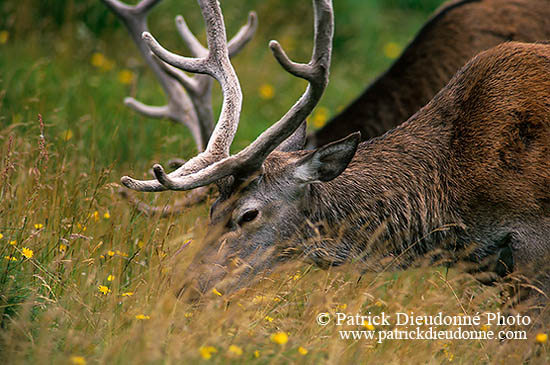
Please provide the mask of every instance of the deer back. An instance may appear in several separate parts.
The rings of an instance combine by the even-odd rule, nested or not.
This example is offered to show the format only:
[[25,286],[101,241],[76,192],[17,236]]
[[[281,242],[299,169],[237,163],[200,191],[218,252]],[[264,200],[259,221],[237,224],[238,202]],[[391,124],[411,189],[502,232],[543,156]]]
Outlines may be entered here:
[[360,131],[364,141],[379,135],[405,121],[432,98],[468,60],[480,52],[506,41],[531,42],[550,39],[550,2],[546,0],[459,0],[445,3],[421,29],[414,39],[395,63],[342,112],[336,116],[323,128],[315,132],[310,138],[310,143],[319,146],[343,137],[355,131]]

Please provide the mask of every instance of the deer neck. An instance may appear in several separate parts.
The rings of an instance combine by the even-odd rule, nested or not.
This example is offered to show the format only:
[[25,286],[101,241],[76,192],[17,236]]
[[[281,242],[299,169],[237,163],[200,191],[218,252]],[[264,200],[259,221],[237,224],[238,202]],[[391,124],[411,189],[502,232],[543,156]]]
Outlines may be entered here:
[[424,254],[436,248],[437,244],[446,240],[450,242],[460,223],[450,208],[453,198],[450,194],[448,175],[449,138],[450,134],[437,111],[427,108],[411,118],[411,122],[406,123],[381,137],[362,143],[359,147],[354,158],[344,173],[333,181],[312,185],[310,191],[312,204],[307,214],[312,222],[307,245],[314,241],[314,252],[326,250],[326,255],[313,253],[313,260],[323,266],[321,261],[332,260],[328,264],[335,265],[350,260],[376,256],[408,258]]

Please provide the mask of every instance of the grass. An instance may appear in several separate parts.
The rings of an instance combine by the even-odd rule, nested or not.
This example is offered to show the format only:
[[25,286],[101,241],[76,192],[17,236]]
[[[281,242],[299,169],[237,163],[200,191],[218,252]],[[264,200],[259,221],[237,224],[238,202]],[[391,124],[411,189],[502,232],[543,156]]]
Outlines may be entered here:
[[[473,314],[500,310],[499,287],[483,287],[465,273],[436,267],[381,274],[360,274],[351,266],[326,271],[298,263],[268,277],[250,289],[231,296],[207,295],[199,308],[176,300],[173,292],[199,245],[207,221],[209,202],[192,208],[183,216],[161,219],[142,216],[118,197],[115,186],[121,175],[145,176],[152,163],[178,156],[191,157],[195,150],[188,132],[167,121],[148,120],[125,108],[120,101],[128,94],[150,103],[163,103],[162,91],[140,60],[122,27],[95,1],[65,1],[43,16],[35,13],[34,1],[23,1],[17,8],[14,2],[3,3],[0,12],[14,10],[15,18],[5,17],[0,24],[7,40],[0,45],[0,255],[0,362],[5,363],[214,363],[446,363],[546,363],[550,357],[549,344],[536,342],[532,331],[526,341],[392,341],[340,340],[334,321],[325,327],[316,324],[317,313],[413,312],[431,314]],[[266,48],[269,39],[279,39],[294,58],[307,59],[311,42],[311,12],[309,2],[251,1],[225,10],[230,34],[245,21],[245,9],[257,9],[261,25],[253,42],[234,61],[245,97],[239,131],[232,148],[239,151],[285,112],[305,86],[282,71]],[[336,32],[331,83],[321,103],[324,115],[316,117],[320,124],[347,103],[392,62],[387,46],[402,48],[439,2],[363,1],[336,1]],[[151,28],[170,48],[179,49],[171,18],[182,10],[193,29],[202,29],[196,6],[167,1],[152,13]],[[176,198],[178,193],[140,195],[145,200],[160,206]],[[262,98],[259,91],[265,84],[273,87],[273,98]],[[130,82],[120,82],[121,71],[131,71]],[[95,52],[104,56],[104,63],[90,63]],[[289,337],[287,343],[272,335],[283,332]],[[191,240],[191,244],[176,256],[177,249]],[[215,90],[214,104],[219,108],[219,90]]]

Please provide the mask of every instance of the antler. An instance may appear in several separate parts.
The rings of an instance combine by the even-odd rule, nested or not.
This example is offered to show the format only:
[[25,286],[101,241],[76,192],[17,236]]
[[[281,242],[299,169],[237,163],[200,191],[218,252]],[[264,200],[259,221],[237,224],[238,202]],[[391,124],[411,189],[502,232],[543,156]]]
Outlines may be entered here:
[[290,60],[278,42],[272,40],[269,45],[275,57],[285,70],[295,76],[305,79],[309,82],[307,89],[293,107],[277,122],[265,131],[250,145],[235,155],[229,157],[229,149],[235,134],[238,123],[242,99],[239,83],[227,56],[227,48],[221,11],[216,0],[198,0],[207,25],[209,54],[204,58],[187,58],[172,53],[163,48],[149,33],[144,33],[143,38],[157,56],[172,66],[191,72],[209,74],[220,82],[224,96],[224,100],[219,120],[205,151],[201,153],[170,174],[166,174],[162,166],[155,163],[153,170],[157,180],[141,181],[125,176],[120,180],[124,185],[137,191],[187,190],[206,185],[231,175],[245,175],[260,168],[263,162],[272,151],[294,132],[311,112],[320,99],[327,85],[331,55],[333,28],[332,4],[330,0],[313,0],[315,25],[314,45],[311,60],[306,64],[296,63]]
[[[143,0],[133,7],[116,0],[102,0],[124,23],[146,62],[155,74],[168,98],[168,104],[164,106],[148,106],[131,97],[125,98],[125,104],[144,115],[155,118],[168,118],[189,128],[199,151],[203,151],[207,144],[214,126],[211,98],[212,81],[210,77],[203,75],[198,75],[191,77],[155,59],[141,37],[142,33],[148,31],[147,18],[149,11],[161,0]],[[248,22],[239,31],[230,43],[230,56],[237,54],[252,37],[257,27],[257,18],[255,12],[250,12],[248,18]],[[194,56],[199,56],[207,51],[194,36],[187,26],[183,18],[179,15],[176,19],[176,25],[184,41]]]
[[191,191],[180,200],[174,202],[169,205],[159,206],[152,206],[136,198],[128,189],[120,187],[118,193],[132,205],[136,210],[149,217],[156,216],[162,218],[182,214],[187,211],[189,207],[200,203],[204,201],[208,194],[209,187],[205,186],[205,187],[198,188]]

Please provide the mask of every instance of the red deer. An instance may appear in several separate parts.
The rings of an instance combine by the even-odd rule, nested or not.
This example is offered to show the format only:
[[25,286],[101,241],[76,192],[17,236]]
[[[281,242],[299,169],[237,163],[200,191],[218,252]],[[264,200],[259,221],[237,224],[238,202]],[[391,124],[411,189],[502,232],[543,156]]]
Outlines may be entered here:
[[[402,269],[411,264],[414,258],[436,252],[448,252],[451,259],[463,255],[477,263],[495,255],[494,265],[487,269],[505,273],[514,270],[532,277],[550,251],[550,45],[509,42],[481,53],[466,64],[436,96],[406,122],[380,137],[361,143],[359,132],[311,151],[301,149],[305,139],[304,121],[318,103],[328,82],[333,30],[332,4],[330,0],[313,0],[315,35],[311,60],[306,64],[292,62],[278,43],[272,40],[270,47],[282,67],[291,74],[309,81],[306,91],[285,115],[239,153],[230,156],[229,151],[239,120],[242,98],[239,82],[229,59],[223,18],[217,0],[199,0],[207,26],[208,54],[201,58],[182,57],[167,51],[148,33],[143,34],[144,40],[161,60],[183,70],[211,75],[222,85],[223,104],[218,122],[206,149],[169,174],[158,164],[153,167],[156,180],[141,181],[125,176],[120,181],[127,187],[140,191],[188,190],[214,183],[219,186],[220,196],[211,209],[208,242],[189,270],[196,273],[196,285],[188,286],[188,294],[195,288],[202,294],[214,287],[221,292],[230,292],[247,285],[262,273],[271,270],[284,262],[300,257],[324,267],[339,265],[353,260],[362,261],[372,270],[383,269],[377,263],[389,260]],[[545,290],[550,289],[547,273],[536,277]]]
[[360,130],[362,141],[378,136],[405,121],[433,98],[438,91],[443,88],[460,67],[480,52],[506,41],[532,42],[550,39],[550,2],[546,0],[454,0],[446,3],[432,16],[401,55],[388,70],[372,83],[359,97],[321,129],[314,132],[308,139],[308,145],[320,146]]
[[[380,135],[404,121],[429,101],[449,80],[460,67],[473,56],[504,41],[518,41],[529,42],[550,39],[550,6],[547,0],[454,0],[446,3],[430,18],[398,60],[351,104],[324,127],[308,137],[308,146],[320,146],[345,136],[359,130],[363,141]],[[193,135],[199,152],[204,150],[214,126],[211,99],[211,77],[199,74],[192,79],[163,63],[155,63],[141,37],[141,33],[147,30],[147,13],[161,0],[143,0],[135,6],[128,6],[116,0],[103,0],[115,14],[123,20],[143,57],[162,85],[169,100],[166,107],[148,107],[130,97],[125,100],[126,104],[149,117],[165,117],[187,126]],[[165,216],[183,212],[188,206],[203,200],[208,192],[205,188],[196,190],[170,206],[152,207],[138,200],[125,189],[119,192],[146,215],[158,214]],[[229,43],[230,56],[234,55],[250,40],[257,26],[256,14],[252,12],[249,16],[249,22]],[[178,16],[175,21],[179,31],[193,56],[198,57],[206,52],[187,27],[183,17]],[[170,166],[179,166],[184,160],[174,159],[169,162]]]

